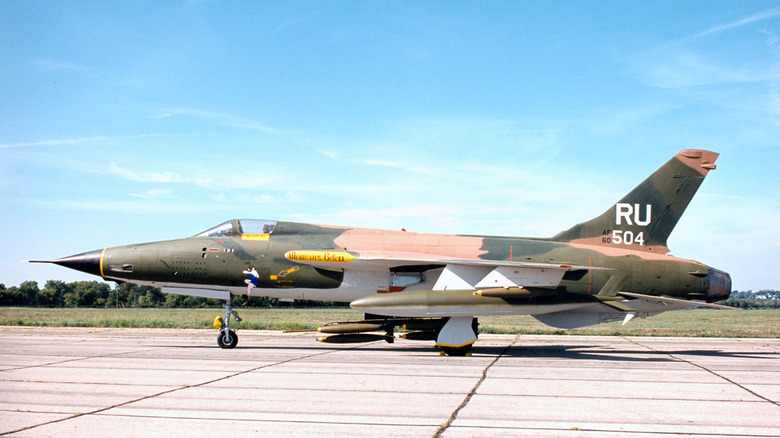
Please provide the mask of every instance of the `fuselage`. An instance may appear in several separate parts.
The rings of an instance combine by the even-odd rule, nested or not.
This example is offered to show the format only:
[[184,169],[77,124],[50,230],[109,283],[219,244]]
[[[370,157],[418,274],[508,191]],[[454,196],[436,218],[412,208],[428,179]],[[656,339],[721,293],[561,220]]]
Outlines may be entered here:
[[[162,287],[214,290],[228,290],[232,295],[247,294],[285,299],[308,299],[347,302],[379,293],[432,289],[446,264],[396,266],[383,270],[352,269],[315,267],[290,258],[290,252],[303,250],[357,252],[368,251],[431,255],[443,259],[471,259],[584,266],[595,269],[567,271],[556,290],[560,292],[588,295],[598,294],[610,278],[619,275],[624,278],[619,290],[634,293],[714,302],[726,299],[730,291],[730,278],[727,274],[698,262],[650,252],[556,241],[546,239],[434,234],[359,228],[337,227],[288,222],[261,221],[267,232],[246,232],[248,221],[233,220],[206,232],[190,238],[109,248],[80,255],[79,268],[62,258],[59,264],[95,274],[109,280]],[[521,306],[514,306],[517,313],[524,313]]]

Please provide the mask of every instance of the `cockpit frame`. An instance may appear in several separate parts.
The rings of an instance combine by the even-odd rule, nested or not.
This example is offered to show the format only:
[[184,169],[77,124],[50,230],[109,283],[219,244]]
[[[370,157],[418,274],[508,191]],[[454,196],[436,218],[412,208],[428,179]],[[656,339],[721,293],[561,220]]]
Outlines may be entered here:
[[256,235],[261,234],[268,234],[272,233],[276,225],[277,221],[269,220],[247,219],[233,219],[203,231],[193,237],[212,238],[217,238],[248,234]]

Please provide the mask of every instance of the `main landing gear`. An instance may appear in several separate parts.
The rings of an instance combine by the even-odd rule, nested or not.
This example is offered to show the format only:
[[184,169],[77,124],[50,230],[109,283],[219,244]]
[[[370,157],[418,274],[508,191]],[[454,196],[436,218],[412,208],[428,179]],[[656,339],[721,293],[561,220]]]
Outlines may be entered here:
[[467,356],[471,356],[472,344],[470,344],[463,346],[459,347],[439,346],[440,350],[440,355],[445,356],[462,357]]
[[224,349],[232,349],[238,344],[238,337],[234,330],[230,329],[230,319],[231,315],[235,318],[236,322],[242,321],[238,314],[232,308],[229,297],[223,305],[225,308],[225,317],[219,316],[214,320],[214,326],[219,329],[219,334],[217,340],[218,345]]
[[473,343],[477,340],[479,323],[477,317],[452,317],[447,319],[445,324],[439,332],[437,338],[437,346],[439,347],[441,355],[454,356],[470,356]]

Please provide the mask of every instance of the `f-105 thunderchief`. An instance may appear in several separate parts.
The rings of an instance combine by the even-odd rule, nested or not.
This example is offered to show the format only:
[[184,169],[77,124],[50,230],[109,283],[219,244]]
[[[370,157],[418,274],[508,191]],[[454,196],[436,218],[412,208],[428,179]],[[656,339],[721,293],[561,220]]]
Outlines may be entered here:
[[218,318],[218,346],[233,349],[239,339],[230,325],[231,317],[239,317],[231,307],[231,296],[244,294],[289,300],[300,299],[345,302],[366,314],[363,321],[337,322],[319,328],[326,342],[394,341],[396,327],[403,327],[407,339],[432,340],[446,355],[468,355],[478,335],[477,316],[529,314],[546,324],[561,328],[572,328],[657,314],[664,311],[709,306],[730,296],[731,280],[727,273],[698,262],[670,256],[666,241],[708,172],[714,169],[717,153],[704,150],[682,150],[600,216],[547,238],[498,237],[420,233],[261,220],[233,219],[190,238],[101,249],[47,262],[117,281],[159,287],[163,292],[224,300],[225,315]]

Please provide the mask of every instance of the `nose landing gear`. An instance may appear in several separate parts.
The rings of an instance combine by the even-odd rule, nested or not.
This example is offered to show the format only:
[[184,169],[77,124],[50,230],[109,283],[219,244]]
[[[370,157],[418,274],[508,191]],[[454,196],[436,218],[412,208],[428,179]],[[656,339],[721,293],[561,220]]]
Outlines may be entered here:
[[218,335],[217,342],[220,347],[224,349],[229,349],[233,348],[237,345],[238,339],[236,334],[233,330],[221,330]]
[[232,349],[238,344],[238,337],[234,330],[230,329],[230,317],[233,316],[237,322],[243,321],[242,320],[239,315],[232,308],[230,299],[228,298],[223,306],[225,307],[225,317],[219,316],[214,320],[214,326],[219,329],[219,332],[217,342],[221,349]]

